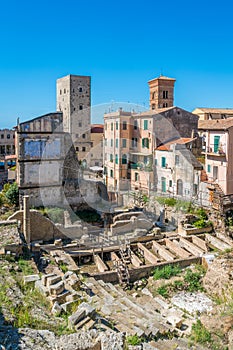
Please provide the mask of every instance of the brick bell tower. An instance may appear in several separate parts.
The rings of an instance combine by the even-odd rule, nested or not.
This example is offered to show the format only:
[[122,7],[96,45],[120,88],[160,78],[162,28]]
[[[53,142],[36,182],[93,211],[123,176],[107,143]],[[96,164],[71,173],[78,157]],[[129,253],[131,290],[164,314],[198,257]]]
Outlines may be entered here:
[[160,77],[153,79],[148,82],[150,91],[150,109],[152,110],[156,110],[162,108],[172,107],[174,103],[174,85],[176,80],[175,79],[164,76],[161,75]]

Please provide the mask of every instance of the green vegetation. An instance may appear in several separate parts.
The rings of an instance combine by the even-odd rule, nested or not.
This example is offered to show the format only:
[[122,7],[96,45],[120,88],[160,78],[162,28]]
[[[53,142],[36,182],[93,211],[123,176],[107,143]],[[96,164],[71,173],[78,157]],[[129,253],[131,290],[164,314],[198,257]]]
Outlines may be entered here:
[[194,227],[198,228],[202,228],[209,227],[213,225],[211,221],[207,221],[203,218],[199,218],[201,219],[196,220],[193,224]]
[[3,189],[6,198],[11,206],[12,205],[18,206],[19,204],[19,193],[18,186],[16,182],[13,182],[15,183],[9,185],[9,184],[4,185],[4,191]]
[[[98,222],[102,222],[101,216],[95,211],[93,210],[85,210],[81,211],[78,211],[74,213],[79,217],[79,219],[84,221],[87,222],[95,223]],[[76,219],[77,221],[77,218]]]
[[155,200],[162,205],[166,205],[171,207],[175,207],[177,209],[175,210],[180,210],[187,213],[193,212],[193,206],[191,202],[190,201],[178,200],[174,198],[158,197],[156,197]]
[[144,340],[136,335],[132,335],[134,336],[128,336],[126,339],[128,345],[137,346],[135,345],[140,345],[142,342]]
[[[171,297],[175,293],[178,291],[186,291],[191,292],[200,291],[204,291],[202,284],[202,279],[206,271],[201,265],[195,265],[194,271],[188,268],[183,274],[180,267],[176,266],[176,269],[156,269],[154,273],[153,278],[156,280],[163,278],[164,279],[168,279],[172,277],[177,275],[181,275],[179,280],[174,281],[174,283],[168,283],[163,285],[156,289],[156,294],[159,294],[165,298]],[[174,268],[175,266],[168,265],[169,268]]]
[[157,293],[165,298],[168,298],[169,297],[169,293],[168,288],[170,286],[162,285],[164,286],[160,286],[157,290]]
[[41,212],[41,214],[45,216],[55,223],[62,224],[64,224],[64,210],[62,208],[56,207],[44,207],[40,208],[37,208],[37,210]]
[[178,275],[181,273],[181,269],[179,266],[175,265],[167,265],[161,268],[156,268],[153,272],[153,278],[154,280],[165,279],[169,279],[174,276]]
[[30,275],[35,273],[35,272],[31,265],[30,261],[21,259],[18,260],[18,265],[20,269],[23,273],[25,275]]
[[196,323],[192,325],[192,331],[190,339],[192,343],[197,344],[197,343],[204,344],[210,343],[212,339],[211,338],[211,334],[203,325],[200,320],[196,320],[198,321]]
[[60,266],[59,267],[63,273],[66,273],[68,270],[68,268],[66,264],[62,263],[58,265]]

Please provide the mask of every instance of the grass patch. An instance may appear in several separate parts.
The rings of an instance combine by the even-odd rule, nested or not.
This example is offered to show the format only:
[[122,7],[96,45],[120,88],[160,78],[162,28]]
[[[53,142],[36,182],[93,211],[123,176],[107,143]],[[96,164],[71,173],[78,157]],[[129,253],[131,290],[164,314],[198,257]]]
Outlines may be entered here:
[[22,271],[24,275],[28,275],[35,274],[35,272],[32,266],[31,265],[30,260],[26,260],[20,259],[18,261],[18,265],[19,267]]
[[159,286],[161,287],[157,288],[157,293],[162,296],[162,297],[167,298],[169,297],[169,293],[168,286],[162,285],[164,286]]
[[195,344],[199,343],[202,344],[206,344],[211,342],[211,334],[204,326],[199,319],[198,319],[196,323],[192,325],[192,330],[190,338],[191,342]]
[[185,287],[186,290],[190,292],[200,291],[204,291],[204,289],[201,283],[202,277],[203,279],[204,274],[203,270],[199,269],[198,271],[196,267],[195,271],[193,271],[190,269],[187,270],[184,277]]
[[128,345],[137,346],[135,345],[140,345],[142,342],[144,340],[136,335],[132,335],[134,336],[128,336],[126,339]]
[[161,268],[156,268],[153,272],[153,278],[154,280],[165,279],[170,279],[171,277],[179,275],[181,272],[182,271],[180,267],[176,265],[167,265]]

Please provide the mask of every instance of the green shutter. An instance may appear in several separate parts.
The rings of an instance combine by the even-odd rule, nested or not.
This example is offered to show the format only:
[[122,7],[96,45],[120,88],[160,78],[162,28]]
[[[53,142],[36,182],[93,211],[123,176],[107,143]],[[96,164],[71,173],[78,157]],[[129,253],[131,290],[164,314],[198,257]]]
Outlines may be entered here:
[[166,178],[163,177],[161,178],[162,192],[166,192]]
[[164,168],[166,167],[166,157],[162,157],[161,160],[161,167]]
[[144,120],[144,130],[148,130],[148,120]]
[[217,153],[219,149],[219,146],[220,136],[214,136],[214,153]]

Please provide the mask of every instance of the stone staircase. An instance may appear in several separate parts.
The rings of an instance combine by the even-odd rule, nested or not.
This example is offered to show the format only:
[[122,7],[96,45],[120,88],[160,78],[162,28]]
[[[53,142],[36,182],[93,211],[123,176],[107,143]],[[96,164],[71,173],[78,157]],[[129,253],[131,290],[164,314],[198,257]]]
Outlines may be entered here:
[[136,298],[130,295],[119,286],[99,280],[98,281],[93,278],[89,278],[86,284],[91,289],[94,294],[89,301],[93,307],[95,307],[98,312],[111,322],[118,331],[125,332],[129,335],[137,334],[139,336],[154,337],[160,335],[164,335],[178,332],[183,320],[182,318],[183,314],[182,310],[177,309],[166,303],[160,298],[156,299],[149,295],[144,296],[141,298]]

